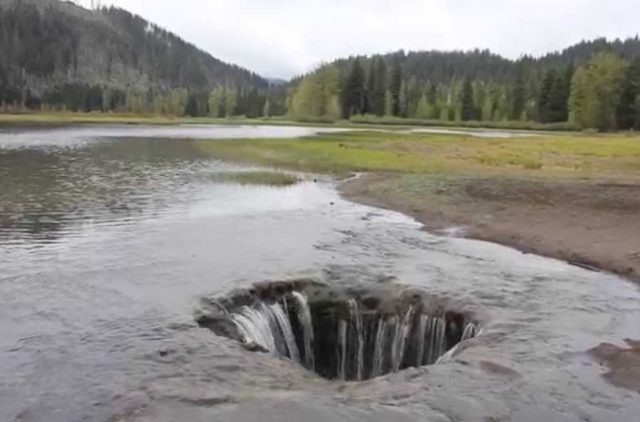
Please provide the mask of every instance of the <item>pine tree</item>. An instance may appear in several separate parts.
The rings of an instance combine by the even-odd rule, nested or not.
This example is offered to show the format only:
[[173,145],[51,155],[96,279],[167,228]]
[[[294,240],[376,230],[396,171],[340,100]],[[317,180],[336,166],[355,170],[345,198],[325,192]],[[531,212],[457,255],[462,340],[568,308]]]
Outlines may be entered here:
[[406,117],[416,117],[418,105],[424,93],[423,88],[417,81],[415,77],[412,77],[406,85],[406,109],[405,113]]
[[572,79],[575,69],[571,62],[566,68],[565,72],[559,80],[560,86],[554,90],[554,95],[552,100],[553,108],[556,114],[554,122],[564,122],[568,121],[569,111],[569,99],[571,92],[571,85]]
[[545,72],[541,86],[538,94],[537,107],[538,120],[544,123],[552,122],[552,102],[551,98],[555,89],[557,89],[557,84],[558,76],[555,69],[550,69]]
[[366,92],[365,90],[366,78],[365,72],[360,62],[360,58],[356,58],[353,63],[350,71],[344,83],[342,90],[342,107],[343,117],[348,119],[352,115],[362,114],[365,108]]
[[571,80],[573,73],[573,66],[569,65],[564,73],[557,72],[555,69],[550,69],[545,75],[539,96],[538,113],[539,120],[546,123],[565,122],[568,120],[568,104],[571,86]]
[[371,59],[369,71],[367,77],[367,86],[366,91],[367,105],[365,113],[377,114],[376,88],[377,72],[377,63],[375,59]]
[[517,76],[513,87],[512,100],[510,114],[510,120],[521,120],[524,111],[525,101],[525,87],[524,82],[523,67],[520,63]]
[[470,79],[467,77],[463,83],[461,94],[460,96],[461,110],[461,121],[477,120],[477,113],[475,105],[474,98],[473,87]]
[[197,100],[195,95],[190,93],[189,97],[185,110],[185,115],[192,117],[195,117],[199,115],[198,108]]
[[430,105],[435,106],[437,102],[438,98],[438,94],[436,85],[432,83],[429,86],[427,93],[427,101],[428,101]]
[[620,99],[620,103],[617,110],[617,114],[618,128],[623,130],[636,129],[640,129],[640,109],[637,108],[640,97],[640,58],[637,59],[627,68],[622,85],[622,93]]
[[391,77],[389,89],[392,99],[392,103],[391,112],[393,116],[400,116],[402,106],[400,97],[402,88],[403,78],[402,64],[401,63],[400,58],[397,54],[393,60],[391,73]]
[[384,59],[378,57],[376,61],[377,62],[376,66],[373,92],[372,97],[373,102],[371,105],[372,112],[379,116],[385,115],[385,111],[387,86],[387,65]]
[[402,117],[407,117],[408,109],[408,98],[407,87],[404,81],[401,84],[401,85],[397,101],[397,116]]

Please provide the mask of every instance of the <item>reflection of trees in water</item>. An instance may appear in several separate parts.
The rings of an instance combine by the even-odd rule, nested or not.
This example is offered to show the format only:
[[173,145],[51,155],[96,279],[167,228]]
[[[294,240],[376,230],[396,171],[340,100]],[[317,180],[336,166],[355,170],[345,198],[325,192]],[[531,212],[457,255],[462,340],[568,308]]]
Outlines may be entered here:
[[0,240],[31,238],[43,240],[53,240],[82,222],[103,223],[122,223],[156,214],[178,199],[203,163],[203,156],[191,141],[136,139],[118,139],[92,144],[82,149],[62,148],[0,150]]

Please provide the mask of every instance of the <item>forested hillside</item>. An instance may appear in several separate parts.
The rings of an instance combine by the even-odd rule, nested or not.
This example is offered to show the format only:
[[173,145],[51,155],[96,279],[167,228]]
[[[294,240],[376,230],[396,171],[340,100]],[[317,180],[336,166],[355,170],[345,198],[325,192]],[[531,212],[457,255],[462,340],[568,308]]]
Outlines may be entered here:
[[[222,116],[236,114],[263,115],[270,85],[266,80],[247,70],[220,61],[169,32],[124,10],[113,7],[89,10],[70,3],[57,0],[0,0],[0,102],[4,109],[63,109],[77,111],[115,111]],[[277,110],[277,101],[270,101],[273,112],[282,114],[283,110]]]
[[124,10],[112,7],[89,10],[61,0],[0,0],[0,111],[51,110],[119,112],[221,117],[242,115],[252,117],[286,114],[295,119],[350,119],[363,122],[394,118],[418,119],[422,122],[445,124],[473,122],[527,127],[530,122],[552,128],[640,129],[640,41],[637,37],[622,41],[597,40],[584,42],[540,58],[524,57],[513,61],[487,51],[451,52],[428,51],[352,57],[335,61],[291,81],[267,80],[247,70],[221,61],[165,30]]
[[389,116],[447,122],[511,122],[515,125],[524,122],[538,122],[561,128],[597,128],[603,130],[640,128],[640,40],[634,38],[623,41],[609,41],[602,39],[580,43],[561,52],[549,54],[540,58],[525,57],[512,61],[486,51],[456,52],[398,52],[385,55],[352,57],[327,64],[295,81],[288,100],[290,114],[300,117],[351,118],[360,121],[367,121],[360,115]]

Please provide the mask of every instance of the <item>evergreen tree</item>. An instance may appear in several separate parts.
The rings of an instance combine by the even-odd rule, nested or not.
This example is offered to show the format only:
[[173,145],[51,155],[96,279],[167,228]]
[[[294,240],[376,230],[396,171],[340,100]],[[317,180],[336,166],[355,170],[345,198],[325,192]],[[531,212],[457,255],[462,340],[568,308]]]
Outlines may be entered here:
[[620,99],[620,103],[617,110],[617,118],[618,128],[623,130],[636,129],[640,129],[640,110],[638,106],[640,98],[640,58],[638,58],[628,67],[623,80],[621,89],[622,93]]
[[473,87],[470,79],[466,78],[463,83],[462,90],[460,95],[461,111],[461,121],[477,120],[477,113],[475,105],[474,98]]
[[401,60],[398,54],[393,59],[392,65],[390,85],[389,86],[389,91],[391,95],[391,114],[394,116],[400,116],[402,110],[401,97],[401,93],[403,82],[403,74]]
[[397,116],[406,118],[408,113],[408,92],[407,87],[405,82],[403,81],[401,84],[399,95],[397,101]]
[[547,123],[552,121],[552,100],[551,98],[557,86],[558,76],[557,72],[553,67],[545,72],[538,95],[537,105],[538,109],[537,115],[540,122]]
[[373,91],[371,92],[370,101],[371,112],[379,116],[385,115],[385,110],[387,86],[387,65],[384,59],[379,57],[374,61],[376,61],[373,86]]
[[366,113],[377,114],[377,110],[376,85],[378,76],[377,75],[377,60],[371,60],[369,70],[367,77],[367,86],[366,91],[367,97],[367,101]]
[[351,70],[346,79],[343,86],[341,96],[343,117],[348,119],[352,115],[362,114],[365,109],[366,93],[365,89],[366,85],[366,75],[359,58],[356,58],[352,65]]
[[415,77],[412,77],[406,85],[406,106],[405,117],[416,117],[417,108],[420,101],[424,94],[422,85],[418,83]]
[[569,99],[571,92],[571,82],[575,70],[573,64],[569,63],[563,75],[557,79],[557,83],[554,89],[551,97],[552,117],[552,122],[564,122],[568,121],[569,113]]
[[573,66],[569,65],[563,75],[554,68],[548,69],[545,73],[538,95],[538,120],[544,123],[563,122],[568,121],[568,102],[570,94],[571,80],[573,73]]
[[525,90],[523,70],[522,64],[520,64],[516,79],[514,83],[512,95],[512,99],[510,113],[510,120],[521,120],[524,111],[525,103]]
[[430,105],[435,106],[437,102],[438,98],[438,94],[436,85],[434,83],[430,83],[429,86],[427,93],[427,101],[428,101]]
[[185,109],[185,115],[193,117],[199,116],[197,100],[195,95],[191,94],[189,97],[187,105]]

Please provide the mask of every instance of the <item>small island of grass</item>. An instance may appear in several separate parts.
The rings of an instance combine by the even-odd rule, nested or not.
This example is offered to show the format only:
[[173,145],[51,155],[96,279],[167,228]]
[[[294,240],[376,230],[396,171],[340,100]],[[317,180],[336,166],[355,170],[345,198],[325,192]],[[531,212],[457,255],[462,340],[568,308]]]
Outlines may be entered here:
[[244,185],[257,185],[281,187],[287,186],[291,186],[301,181],[296,175],[289,173],[265,170],[263,171],[245,171],[218,173],[214,174],[212,178],[217,182],[230,183],[234,183]]

